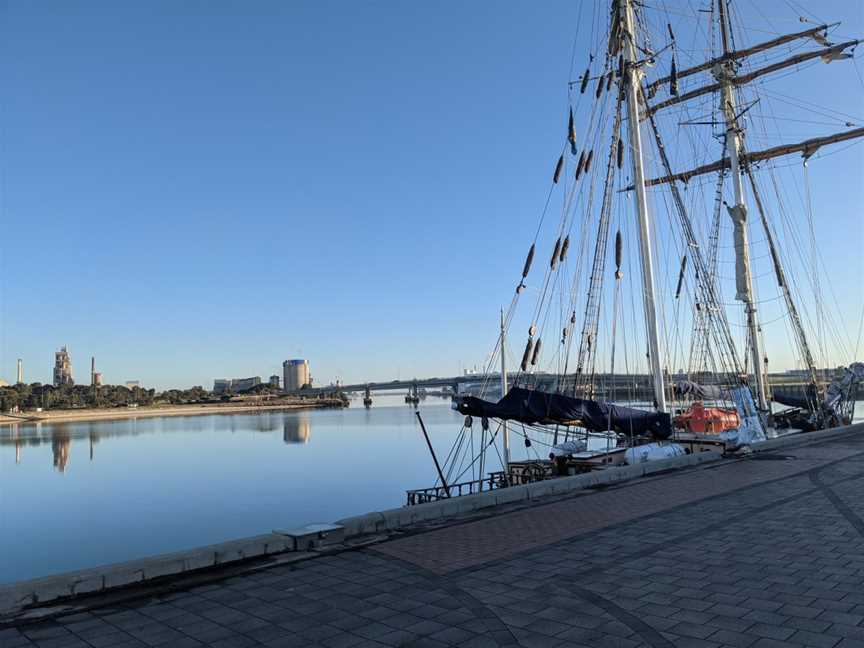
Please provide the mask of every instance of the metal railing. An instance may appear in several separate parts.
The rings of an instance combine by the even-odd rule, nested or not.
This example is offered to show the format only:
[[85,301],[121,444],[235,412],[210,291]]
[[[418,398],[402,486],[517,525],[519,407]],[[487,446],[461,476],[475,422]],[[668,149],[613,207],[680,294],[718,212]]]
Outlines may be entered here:
[[510,465],[509,480],[505,471],[490,472],[486,478],[467,481],[459,483],[448,484],[449,494],[443,485],[438,485],[431,487],[406,491],[407,499],[406,505],[411,506],[460,496],[467,495],[545,480],[552,477],[552,471],[550,462],[515,462]]

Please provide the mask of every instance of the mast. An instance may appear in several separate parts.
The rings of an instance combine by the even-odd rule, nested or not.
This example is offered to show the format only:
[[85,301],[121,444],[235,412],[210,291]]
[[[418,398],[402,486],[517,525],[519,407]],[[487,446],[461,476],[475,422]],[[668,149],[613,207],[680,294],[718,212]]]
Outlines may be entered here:
[[[641,80],[636,49],[632,0],[618,0],[617,11],[618,19],[623,21],[619,42],[624,62],[624,77],[622,81],[626,95],[628,115],[628,131],[636,198],[636,214],[639,225],[639,232],[647,344],[657,411],[666,412],[666,402],[657,323],[657,309],[655,297],[651,221],[648,213],[639,114],[639,92]],[[617,30],[613,24],[613,33]]]
[[[501,313],[500,334],[501,370],[501,381],[502,399],[506,395],[508,390],[506,365],[505,342],[505,326],[504,313],[502,308]],[[504,468],[509,483],[509,471],[510,455],[509,432],[506,420],[502,420],[503,445],[504,455]]]
[[[750,264],[750,245],[748,240],[747,215],[742,174],[739,157],[743,129],[738,126],[736,115],[736,99],[734,89],[735,63],[730,57],[715,66],[713,72],[721,86],[722,109],[727,128],[725,140],[730,161],[731,177],[734,194],[734,205],[728,209],[734,228],[734,239],[736,255],[736,299],[744,303],[749,335],[757,404],[758,408],[763,411],[768,409],[766,383],[762,358],[757,312],[753,293],[752,276]],[[730,43],[728,17],[726,13],[726,0],[718,0],[724,57],[728,57],[731,50]]]

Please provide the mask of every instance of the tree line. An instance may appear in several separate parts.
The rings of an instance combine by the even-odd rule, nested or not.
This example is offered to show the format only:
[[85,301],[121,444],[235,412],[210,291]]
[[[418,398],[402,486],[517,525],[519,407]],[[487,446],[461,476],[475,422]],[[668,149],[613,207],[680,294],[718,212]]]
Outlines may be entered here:
[[183,404],[217,402],[222,399],[200,386],[182,390],[173,389],[158,393],[153,389],[134,387],[130,388],[120,385],[104,385],[97,387],[82,385],[67,385],[55,386],[48,384],[34,383],[0,387],[0,411],[4,412],[42,409],[101,408],[126,407],[130,405]]

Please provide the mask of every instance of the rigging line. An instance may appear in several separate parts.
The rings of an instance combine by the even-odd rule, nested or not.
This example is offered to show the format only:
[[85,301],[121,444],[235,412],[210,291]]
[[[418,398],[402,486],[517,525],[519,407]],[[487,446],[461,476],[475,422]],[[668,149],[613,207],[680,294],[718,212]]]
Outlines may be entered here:
[[766,211],[752,171],[748,169],[747,172],[758,211],[774,261],[777,283],[780,285],[789,318],[787,324],[787,336],[790,328],[794,334],[795,343],[798,347],[799,354],[810,373],[810,381],[818,394],[819,388],[815,371],[815,365],[800,317],[789,287],[778,251],[774,242]]
[[769,89],[760,83],[763,92],[771,96],[778,101],[787,103],[803,110],[809,110],[817,114],[821,114],[827,118],[832,116],[821,112],[817,109],[834,113],[856,121],[864,121],[860,116],[856,116],[822,105],[817,104],[795,97],[790,96],[773,89]]
[[792,122],[837,127],[838,125],[845,126],[852,122],[839,118],[833,118],[837,120],[833,122],[822,121],[806,120],[787,117],[773,116],[766,115],[759,113],[750,113],[751,117],[763,119],[770,119],[780,121]]
[[826,24],[819,22],[819,17],[814,14],[810,12],[803,6],[793,0],[783,0],[787,5],[795,11],[800,12],[806,14],[811,18],[817,21],[817,24]]
[[759,6],[761,0],[757,0],[754,2],[750,2],[750,5],[760,16],[772,29],[776,29],[776,26],[772,23],[771,19],[762,12]]
[[[583,236],[582,247],[584,253],[580,258],[579,263],[581,268],[582,259],[587,255],[587,248],[590,241],[590,233],[588,229],[588,225],[593,209],[594,181],[599,164],[594,167],[595,171],[592,175],[592,181],[589,196],[589,202],[583,220],[583,232],[586,234]],[[578,299],[578,276],[574,275],[572,286],[570,301],[571,310],[575,310],[575,306]],[[600,150],[600,139],[605,134],[605,128],[597,132],[595,136],[594,147],[596,150]],[[572,331],[575,323],[571,323],[568,333],[569,337],[572,343]],[[569,362],[569,345],[568,348],[568,356],[565,362],[565,372],[566,367]],[[616,112],[616,121],[618,118],[618,112]],[[611,117],[607,116],[607,119]]]
[[508,485],[510,483],[509,466],[505,466],[505,462],[503,458],[499,449],[497,440],[499,436],[497,430],[491,441],[500,465],[506,473],[506,481]]
[[856,74],[862,86],[863,89],[864,87],[864,77],[862,77],[862,73],[859,69],[858,64],[857,57],[853,57],[853,66],[856,72]]
[[[551,275],[551,270],[547,265],[544,275],[543,288],[535,309],[533,321],[537,322],[546,302],[546,297],[549,287],[549,282]],[[591,132],[598,105],[600,105],[600,114],[598,118],[598,133],[595,138],[599,137],[599,133],[602,132],[602,124],[604,120],[606,105],[606,97],[601,101],[593,101],[592,108],[591,118],[589,122],[589,132]],[[610,61],[608,55],[602,72],[604,77],[609,67]],[[589,211],[591,204],[591,198],[593,195],[593,180],[591,181],[589,193]],[[565,141],[564,147],[566,152],[567,142]],[[591,177],[594,177],[592,173]]]
[[[499,425],[495,432],[490,435],[490,440],[481,451],[481,452],[485,453],[488,448],[492,446],[495,450],[499,461],[503,470],[504,463],[501,455],[498,449],[497,440],[501,426],[500,420]],[[456,478],[458,482],[471,466],[470,463]],[[479,454],[473,458],[471,464],[472,464],[479,460],[481,454]],[[483,479],[482,475],[480,479]]]
[[[548,209],[555,186],[554,181],[550,186],[542,213],[533,239],[533,243],[536,243],[548,210]],[[567,142],[562,147],[562,153],[566,153]]]
[[816,303],[817,341],[821,354],[822,366],[826,366],[827,355],[825,347],[824,332],[824,310],[818,271],[816,231],[813,213],[811,189],[810,185],[807,159],[805,158],[802,166],[804,183],[805,203],[810,236],[812,264],[812,270],[811,277]]
[[[457,442],[461,442],[463,436],[466,429],[465,425],[463,424],[447,455],[444,460],[443,464],[446,468],[451,461],[451,457],[455,463],[455,457],[453,457],[453,453],[457,446]],[[437,485],[440,480],[440,476],[436,476],[435,485]]]
[[612,185],[614,177],[616,152],[620,135],[620,129],[622,117],[622,93],[619,92],[616,108],[616,114],[606,168],[606,175],[603,191],[603,196],[596,236],[594,256],[589,283],[589,287],[577,360],[577,377],[574,383],[574,395],[577,388],[585,384],[580,375],[585,376],[584,369],[592,364],[600,311],[608,237],[612,195]]
[[[462,470],[462,472],[456,475],[456,482],[460,481],[470,468],[473,472],[473,465],[479,461],[481,454],[486,452],[491,447],[493,447],[494,442],[502,426],[500,420],[498,423],[498,428],[490,436],[489,440],[472,459],[471,463]],[[483,475],[480,475],[479,479],[482,480],[484,479]],[[498,459],[501,459],[500,454]]]
[[[785,210],[782,210],[783,198],[780,189],[780,184],[774,171],[774,166],[770,164],[769,169],[774,185],[775,193],[781,206],[781,213],[784,217],[784,221],[792,237],[793,244],[796,248],[798,252],[798,258],[802,260],[806,258],[800,236],[794,223],[789,219],[788,214]],[[843,353],[847,353],[849,349],[845,349],[845,341],[835,336],[835,343],[837,343]],[[829,283],[829,287],[835,304],[839,312],[839,306],[831,283]],[[812,318],[809,312],[805,308],[805,315],[807,318],[811,329],[815,328],[812,322]],[[796,183],[796,190],[799,188]]]
[[[848,340],[850,346],[847,348],[847,341],[840,336],[840,332],[844,330],[838,323],[833,320],[833,313],[822,311],[827,319],[831,320],[830,324],[834,333],[834,341],[838,346],[841,353],[847,356],[851,346],[851,336]],[[836,293],[831,282],[828,283],[829,290],[836,309],[838,313],[842,312],[837,299]],[[816,262],[822,266],[826,274],[830,274],[823,260],[820,256]],[[819,271],[817,266],[815,271]]]
[[[474,452],[474,433],[470,435],[470,452],[472,457],[476,456]],[[472,481],[475,479],[475,475],[473,467],[474,463],[473,460],[470,465]],[[461,480],[461,476],[457,476],[457,481]],[[482,439],[481,442],[482,444]]]
[[[473,463],[473,461],[467,466],[469,467],[463,469],[468,452],[474,444],[474,434],[472,433],[467,435],[471,440],[470,442],[465,444],[465,448],[462,452],[462,456],[459,460],[457,469],[457,463],[454,461],[450,471],[447,475],[447,483],[451,484],[460,480],[465,473],[470,468]],[[457,476],[454,478],[454,473]]]
[[864,305],[862,305],[862,312],[860,321],[858,329],[858,333],[855,346],[854,358],[859,357],[859,353],[860,345],[862,337],[862,332],[864,332]]
[[458,460],[467,435],[463,435],[459,437],[459,442],[456,448],[452,458],[452,462],[447,474],[447,481],[450,482],[452,477],[453,470],[454,470]]
[[[797,252],[796,259],[802,260],[806,258],[800,238],[794,223],[792,222],[784,205],[784,201],[778,176],[773,166],[769,165],[768,170],[771,178],[778,204],[780,214],[789,236],[792,240],[792,245],[796,248]],[[798,301],[804,308],[805,317],[809,324],[811,320],[809,309],[806,308],[806,304],[798,294]],[[801,292],[796,290],[797,286],[791,286],[794,292]],[[813,328],[812,323],[810,325],[811,331]]]
[[573,78],[578,39],[582,23],[581,16],[584,4],[580,3],[578,5],[578,14],[576,24],[576,30],[573,41],[571,52],[570,70],[569,73],[568,78]]

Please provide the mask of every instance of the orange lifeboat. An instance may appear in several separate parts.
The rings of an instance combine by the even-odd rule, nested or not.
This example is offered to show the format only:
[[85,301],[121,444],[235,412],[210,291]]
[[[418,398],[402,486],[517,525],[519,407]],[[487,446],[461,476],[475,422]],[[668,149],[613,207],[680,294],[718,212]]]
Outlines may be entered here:
[[736,429],[741,425],[736,410],[717,408],[705,408],[702,402],[694,402],[689,409],[674,418],[674,424],[676,428],[684,429],[694,433],[705,434],[718,434],[726,430]]

